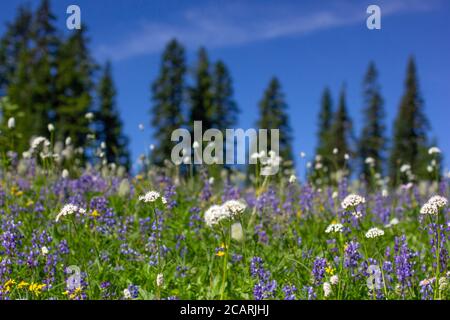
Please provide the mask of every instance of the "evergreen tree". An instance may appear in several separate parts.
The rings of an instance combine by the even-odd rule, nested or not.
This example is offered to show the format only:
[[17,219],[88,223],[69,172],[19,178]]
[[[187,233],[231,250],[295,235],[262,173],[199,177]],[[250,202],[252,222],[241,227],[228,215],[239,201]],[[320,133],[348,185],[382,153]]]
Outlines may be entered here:
[[[226,129],[233,128],[237,123],[238,119],[239,109],[233,97],[233,91],[232,80],[226,65],[221,61],[217,61],[214,66],[212,77],[213,105],[214,115],[213,121],[213,126],[221,131],[224,137],[226,137]],[[233,147],[233,145],[227,145],[227,140],[223,146],[223,158],[226,159],[227,148]],[[236,143],[232,143],[236,146]]]
[[343,88],[341,91],[337,110],[335,113],[331,130],[331,145],[332,149],[336,148],[338,152],[336,161],[337,169],[343,169],[346,163],[345,154],[352,155],[351,140],[352,142],[352,123],[351,119],[348,114],[347,110],[345,89]]
[[87,40],[85,35],[86,27],[84,26],[80,29],[75,31],[59,46],[56,59],[56,64],[57,70],[55,82],[57,96],[56,99],[57,106],[55,116],[57,138],[62,141],[67,137],[71,138],[75,147],[85,147],[89,130],[89,123],[85,116],[90,110],[92,102],[92,92],[94,85],[92,79],[96,66],[90,55],[87,45]]
[[17,14],[13,22],[6,25],[6,30],[4,35],[0,41],[0,95],[6,95],[7,87],[11,82],[17,68],[19,57],[23,51],[29,50],[31,43],[32,12],[27,6],[20,6],[17,11]]
[[127,149],[128,139],[123,133],[123,125],[119,113],[117,109],[115,100],[116,92],[112,76],[111,65],[108,61],[103,69],[103,73],[100,79],[97,90],[98,90],[99,107],[96,118],[97,122],[96,135],[97,140],[105,143],[103,150],[102,150],[105,154],[105,159],[110,163],[115,163],[123,166],[129,169],[130,163],[129,153]]
[[185,51],[181,44],[174,39],[168,43],[163,54],[159,76],[154,82],[151,87],[153,104],[151,113],[152,115],[152,125],[154,129],[154,137],[156,141],[156,148],[153,150],[152,157],[156,164],[161,165],[165,159],[170,159],[172,147],[171,139],[171,135],[173,131],[179,128],[184,124],[183,117],[183,109],[186,67],[185,62]]
[[55,59],[59,41],[54,24],[55,17],[51,11],[49,0],[42,0],[41,4],[36,11],[32,26],[32,35],[34,46],[32,50],[33,62],[31,70],[31,76],[33,80],[33,85],[30,92],[32,103],[31,107],[33,116],[32,130],[35,135],[48,135],[47,126],[50,121],[49,117],[55,108],[55,85],[54,76],[56,68]]
[[[32,12],[25,6],[21,6],[18,10],[15,20],[7,25],[6,31],[0,42],[0,95],[3,96],[7,95],[11,105],[17,106],[17,108],[8,108],[2,111],[2,122],[6,121],[11,117],[16,118],[16,127],[17,139],[15,142],[15,150],[22,153],[28,146],[29,139],[32,134],[31,126],[33,122],[33,118],[31,110],[32,102],[32,98],[29,94],[32,88],[31,73],[31,68],[33,61],[31,51],[32,44],[31,41]],[[7,125],[4,122],[2,126]]]
[[414,59],[411,57],[408,62],[405,84],[405,92],[401,100],[396,119],[395,118],[393,133],[393,140],[389,163],[390,167],[390,175],[392,183],[395,185],[399,183],[399,169],[403,164],[407,164],[411,166],[412,172],[416,177],[421,178],[427,176],[426,170],[427,164],[425,160],[428,147],[427,132],[430,128],[429,123],[423,111],[423,101],[421,97],[418,83],[416,67]]
[[330,170],[332,165],[330,158],[332,154],[331,137],[331,130],[333,119],[333,114],[332,99],[331,94],[329,88],[325,88],[322,96],[321,103],[321,109],[319,114],[318,129],[318,142],[316,150],[316,154],[321,156],[323,165]]
[[225,133],[225,129],[234,127],[237,123],[238,119],[239,109],[233,97],[233,91],[232,80],[226,65],[221,61],[215,62],[212,78],[212,102],[214,114],[213,126]]
[[198,60],[194,72],[194,85],[189,90],[190,105],[189,122],[192,132],[194,121],[202,121],[202,125],[203,131],[213,127],[215,116],[213,106],[213,102],[212,79],[210,71],[210,62],[206,51],[204,48],[200,48],[198,55]]
[[[371,61],[364,79],[364,102],[365,106],[364,111],[364,124],[362,130],[358,148],[362,175],[367,179],[370,173],[370,166],[373,166],[374,172],[382,173],[383,167],[384,156],[383,152],[386,145],[385,130],[385,126],[383,121],[384,117],[383,99],[380,92],[380,88],[377,82],[378,74],[374,63]],[[371,158],[374,160],[374,164],[366,163],[366,159]]]
[[290,126],[287,111],[287,107],[280,83],[276,77],[273,77],[270,81],[268,86],[259,105],[259,119],[257,122],[257,127],[261,129],[268,129],[268,150],[271,150],[271,146],[270,129],[279,129],[279,155],[281,156],[286,167],[293,167],[293,155],[291,147],[292,137],[292,130]]

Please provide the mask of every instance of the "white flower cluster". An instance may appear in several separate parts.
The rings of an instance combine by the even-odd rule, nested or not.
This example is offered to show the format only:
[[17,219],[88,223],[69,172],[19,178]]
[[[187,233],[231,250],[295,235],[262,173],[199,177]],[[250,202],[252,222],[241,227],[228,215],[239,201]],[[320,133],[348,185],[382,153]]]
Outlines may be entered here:
[[339,281],[339,279],[337,275],[334,275],[330,277],[330,283],[333,285],[337,285]]
[[380,229],[375,227],[368,230],[365,236],[367,237],[365,238],[375,238],[380,237],[384,235],[384,231]]
[[167,202],[166,198],[161,196],[159,192],[155,191],[150,191],[143,195],[139,196],[139,201],[142,201],[146,203],[152,203],[158,200],[159,199],[161,199],[162,203],[164,204],[168,203]]
[[236,200],[230,200],[221,205],[214,205],[209,208],[205,213],[204,218],[206,223],[209,227],[213,227],[221,221],[226,220],[231,220],[236,218],[245,211],[246,205],[244,202]]
[[353,208],[357,206],[362,203],[365,203],[365,198],[356,194],[350,194],[342,201],[341,205],[343,209]]
[[433,196],[423,205],[420,211],[421,214],[437,215],[439,213],[439,209],[446,206],[448,202],[449,201],[445,198],[441,196]]
[[258,153],[253,153],[251,156],[252,159],[255,160],[259,159],[261,164],[262,164],[261,175],[265,176],[274,174],[277,172],[282,160],[283,159],[279,156],[278,156],[276,152],[272,150],[268,152],[268,155],[265,154],[267,153],[263,150]]
[[61,210],[56,217],[55,221],[57,222],[61,219],[60,218],[65,216],[70,215],[77,213],[84,214],[86,213],[86,210],[77,206],[73,204],[66,204]]
[[323,286],[324,296],[326,297],[330,296],[332,292],[332,288],[329,282],[324,282]]
[[428,152],[431,156],[433,154],[437,154],[441,153],[441,150],[437,147],[432,147],[430,148],[429,148]]
[[343,232],[343,225],[339,223],[335,223],[331,224],[326,228],[325,233],[334,233]]

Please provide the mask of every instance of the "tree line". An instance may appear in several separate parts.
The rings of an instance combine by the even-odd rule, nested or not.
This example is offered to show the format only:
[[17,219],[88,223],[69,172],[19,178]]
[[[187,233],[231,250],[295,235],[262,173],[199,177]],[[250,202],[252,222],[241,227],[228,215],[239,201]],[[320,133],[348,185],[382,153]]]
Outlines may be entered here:
[[[115,101],[116,91],[109,61],[101,66],[94,60],[89,50],[89,40],[86,34],[86,25],[65,35],[55,27],[55,17],[51,11],[49,0],[42,0],[35,12],[27,6],[19,7],[15,19],[7,24],[5,33],[0,40],[0,95],[2,95],[0,128],[3,133],[8,129],[8,119],[15,117],[17,125],[14,132],[17,137],[14,147],[18,153],[26,150],[32,137],[50,135],[48,124],[54,126],[55,139],[62,141],[70,136],[73,144],[83,148],[81,161],[90,161],[95,150],[100,148],[107,162],[114,162],[129,168],[130,162],[128,143]],[[415,60],[411,57],[408,61],[403,95],[399,105],[391,136],[387,138],[383,97],[378,80],[378,72],[374,63],[370,63],[362,83],[363,105],[363,124],[361,132],[355,133],[347,106],[345,86],[341,89],[335,107],[330,89],[324,88],[321,100],[318,121],[316,156],[313,165],[321,170],[313,170],[310,178],[331,182],[340,171],[354,172],[368,180],[376,173],[389,175],[394,185],[401,181],[399,173],[401,166],[408,165],[410,174],[418,179],[429,178],[429,160],[428,149],[436,143],[427,136],[430,126],[424,111],[424,103],[420,92]],[[172,132],[179,128],[193,129],[193,121],[203,121],[203,130],[214,127],[224,132],[226,128],[237,127],[240,110],[234,98],[232,77],[224,61],[211,61],[205,48],[199,48],[195,64],[187,66],[185,48],[174,38],[166,46],[162,54],[158,75],[150,85],[151,106],[149,110],[155,148],[150,152],[153,164],[162,165],[170,158],[173,143],[170,139]],[[284,159],[285,168],[293,168],[295,159],[292,149],[293,136],[288,113],[288,107],[280,80],[274,76],[269,81],[259,103],[258,116],[255,128],[280,129],[280,156]]]
[[128,139],[123,133],[122,124],[115,101],[116,92],[112,76],[111,66],[109,62],[102,66],[98,65],[91,55],[85,26],[66,35],[55,28],[55,17],[52,12],[49,0],[42,0],[34,12],[29,5],[20,6],[13,21],[7,24],[5,33],[0,40],[0,95],[4,97],[1,105],[2,121],[0,125],[2,132],[6,132],[7,120],[13,117],[16,121],[14,150],[20,153],[28,149],[31,137],[42,136],[50,136],[48,124],[54,129],[55,140],[64,141],[69,137],[73,145],[83,148],[80,153],[82,161],[92,158],[91,154],[102,146],[105,161],[114,162],[129,167],[129,153],[127,149]]

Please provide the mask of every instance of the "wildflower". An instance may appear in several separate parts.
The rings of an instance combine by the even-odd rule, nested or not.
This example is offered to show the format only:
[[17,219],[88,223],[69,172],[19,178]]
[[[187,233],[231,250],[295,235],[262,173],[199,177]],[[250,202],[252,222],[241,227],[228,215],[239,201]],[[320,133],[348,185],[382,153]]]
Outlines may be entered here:
[[69,137],[66,137],[65,142],[66,147],[67,146],[71,145],[71,141],[72,142],[70,135]]
[[42,289],[47,285],[43,284],[31,283],[28,288],[28,290],[32,293],[36,295],[39,295],[42,291]]
[[325,233],[338,233],[343,232],[343,225],[339,223],[335,223],[331,224],[326,228]]
[[314,282],[316,285],[321,284],[323,279],[325,275],[325,269],[327,265],[327,263],[326,259],[322,258],[316,258],[314,261],[312,270],[312,274],[314,279]]
[[404,173],[411,170],[411,166],[408,164],[403,164],[400,168],[400,172]]
[[85,114],[85,118],[90,121],[92,121],[94,117],[94,114],[91,112],[89,112]]
[[97,210],[93,210],[95,211],[92,211],[91,216],[95,218],[99,217],[100,215]]
[[146,203],[150,202],[154,202],[161,197],[160,193],[156,191],[149,191],[151,192],[147,192],[145,195],[139,196],[139,200],[144,202]]
[[428,149],[428,153],[431,155],[433,154],[437,154],[441,153],[441,150],[437,147],[432,147]]
[[236,223],[234,223],[231,227],[231,235],[232,239],[239,241],[242,241],[243,239],[243,232],[242,225],[238,222]]
[[380,229],[375,227],[368,230],[366,234],[365,233],[366,238],[376,238],[384,235],[384,231]]
[[293,285],[287,285],[283,287],[282,290],[283,291],[285,296],[284,300],[295,300],[296,298],[295,293],[297,290],[297,288]]
[[9,292],[11,290],[12,286],[16,284],[16,281],[12,279],[9,279],[9,280],[5,282],[4,286],[4,290],[7,292]]
[[45,246],[44,245],[41,249],[41,252],[43,256],[46,256],[49,252],[48,248]]
[[289,183],[294,183],[297,179],[295,175],[291,175],[289,178]]
[[48,124],[48,126],[47,127],[49,132],[53,132],[55,129],[54,125],[52,124]]
[[206,224],[210,227],[212,227],[217,224],[226,217],[222,206],[217,205],[213,205],[206,211],[204,217]]
[[367,157],[365,160],[365,164],[369,164],[367,165],[372,166],[375,164],[375,159],[371,157]]
[[301,158],[305,158],[306,156],[305,152],[300,152],[300,156]]
[[21,289],[29,286],[30,285],[29,283],[22,280],[17,286],[18,289]]
[[34,138],[31,145],[31,149],[34,150],[35,150],[41,146],[48,147],[50,146],[50,142],[44,137],[37,137],[35,138]]
[[128,290],[127,288],[123,290],[124,298],[127,299],[131,299],[131,294],[129,290],[129,288]]
[[330,265],[328,265],[325,269],[326,274],[331,275],[333,275],[335,271],[335,269]]
[[325,282],[323,285],[324,296],[327,297],[331,295],[332,291],[331,286],[329,282]]
[[67,178],[69,175],[69,173],[67,169],[63,169],[62,174],[62,178]]
[[423,205],[420,211],[421,214],[437,215],[439,213],[439,209],[446,206],[448,202],[447,199],[441,196],[433,196]]
[[396,218],[391,219],[390,221],[386,226],[387,228],[388,226],[388,228],[398,224],[399,222],[400,221]]
[[346,153],[344,156],[344,158],[345,160],[349,160],[350,158],[349,154]]
[[339,279],[337,275],[334,275],[330,277],[330,283],[333,285],[337,285],[339,281]]
[[73,213],[78,213],[82,214],[86,213],[86,210],[77,206],[73,204],[68,204],[66,205],[65,205],[56,217],[55,221],[58,222],[60,218],[65,216],[75,214]]
[[343,209],[354,208],[360,204],[363,203],[365,203],[365,198],[356,194],[350,194],[342,201],[341,205]]
[[335,190],[332,194],[332,198],[335,199],[338,197],[338,192],[336,191]]
[[336,148],[334,148],[332,152],[333,152],[334,155],[338,154],[338,149]]
[[244,212],[246,208],[246,204],[242,201],[234,200],[228,200],[230,201],[226,201],[222,206],[225,211],[226,212],[227,212],[230,217],[234,218],[238,216]]
[[157,275],[156,282],[156,283],[158,287],[162,287],[164,283],[164,277],[162,273],[160,273]]
[[14,129],[15,127],[15,119],[16,118],[13,117],[9,118],[7,123],[8,129]]

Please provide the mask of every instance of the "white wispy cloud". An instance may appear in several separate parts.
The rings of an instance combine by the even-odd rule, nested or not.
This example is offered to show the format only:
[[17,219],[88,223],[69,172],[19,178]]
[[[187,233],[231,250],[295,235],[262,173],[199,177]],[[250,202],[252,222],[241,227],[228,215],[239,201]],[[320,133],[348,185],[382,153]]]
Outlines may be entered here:
[[[142,22],[125,36],[114,43],[107,43],[99,45],[96,49],[96,55],[105,56],[114,60],[121,60],[140,55],[156,53],[163,49],[168,40],[175,38],[179,40],[189,49],[196,48],[202,44],[211,48],[233,46],[284,37],[295,36],[300,36],[319,31],[357,23],[365,20],[367,16],[365,9],[369,4],[362,1],[346,1],[320,2],[322,7],[305,9],[292,3],[275,2],[271,4],[264,2],[257,3],[243,2],[221,2],[219,6],[191,8],[183,12],[174,13],[173,24],[166,21],[146,21]],[[389,0],[384,1],[371,1],[381,6],[382,18],[395,14],[430,10],[437,7],[439,0],[428,1],[410,0]]]

